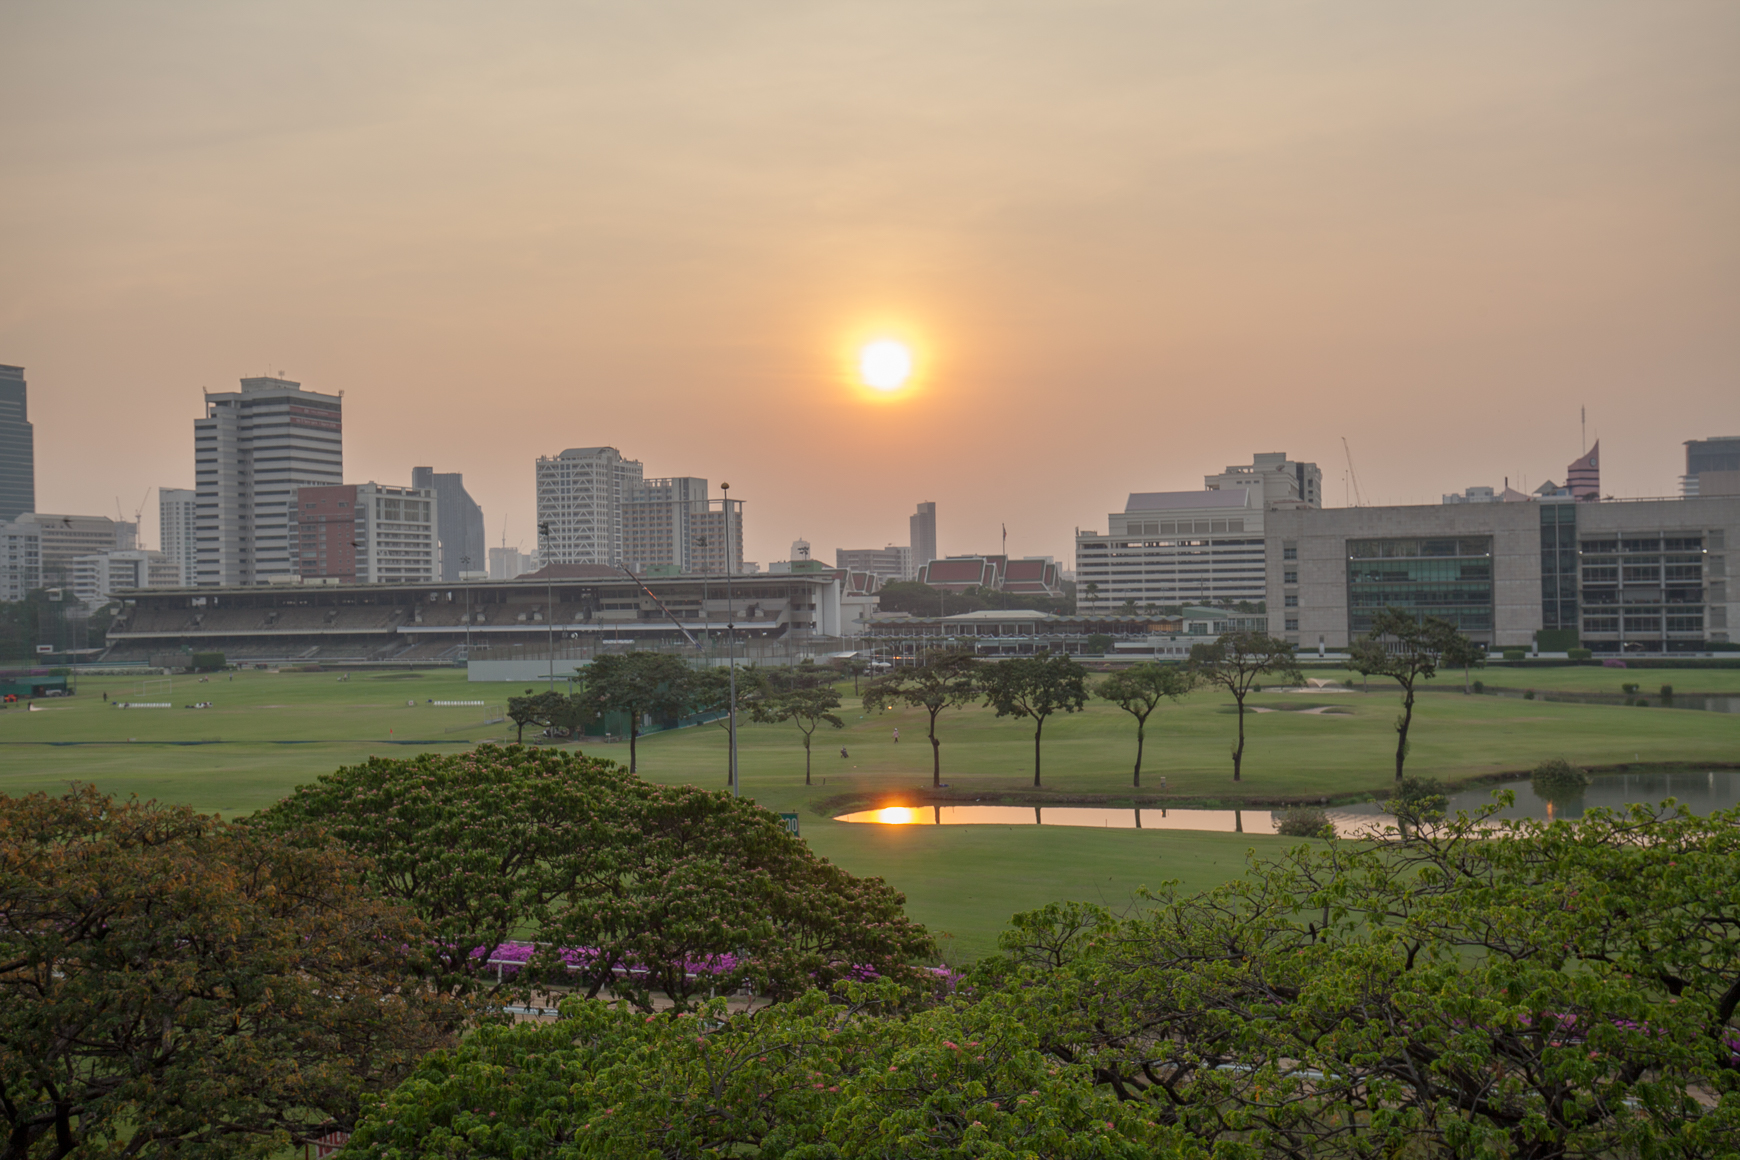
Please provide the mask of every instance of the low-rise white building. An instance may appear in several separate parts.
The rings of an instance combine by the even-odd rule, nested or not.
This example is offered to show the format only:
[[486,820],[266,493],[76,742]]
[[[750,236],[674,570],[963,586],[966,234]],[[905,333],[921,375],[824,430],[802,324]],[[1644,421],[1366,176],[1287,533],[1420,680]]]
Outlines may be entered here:
[[179,564],[161,551],[133,549],[83,555],[73,559],[73,588],[78,599],[88,605],[102,605],[124,590],[182,586],[182,573]]

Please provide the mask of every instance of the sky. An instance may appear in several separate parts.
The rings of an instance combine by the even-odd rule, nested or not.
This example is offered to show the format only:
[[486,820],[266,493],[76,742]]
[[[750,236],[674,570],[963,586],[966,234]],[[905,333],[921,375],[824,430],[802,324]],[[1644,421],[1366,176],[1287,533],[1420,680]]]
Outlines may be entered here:
[[[916,502],[936,501],[942,553],[997,551],[1072,559],[1074,529],[1100,528],[1131,491],[1179,490],[1263,450],[1319,463],[1331,507],[1349,500],[1348,455],[1367,503],[1429,503],[1468,486],[1559,482],[1587,438],[1602,440],[1604,491],[1617,496],[1676,494],[1686,439],[1740,434],[1740,5],[1723,2],[1305,2],[1111,0],[395,3],[12,0],[0,8],[0,362],[27,367],[42,511],[111,514],[145,505],[145,541],[155,547],[155,488],[193,485],[192,430],[204,390],[272,372],[345,397],[346,480],[408,484],[413,465],[460,472],[484,509],[490,542],[534,546],[534,458],[601,443],[642,461],[649,476],[701,475],[746,501],[746,555],[778,561],[801,535],[817,552],[904,542]],[[904,391],[875,395],[854,380],[851,352],[876,337],[910,343],[918,371]]]

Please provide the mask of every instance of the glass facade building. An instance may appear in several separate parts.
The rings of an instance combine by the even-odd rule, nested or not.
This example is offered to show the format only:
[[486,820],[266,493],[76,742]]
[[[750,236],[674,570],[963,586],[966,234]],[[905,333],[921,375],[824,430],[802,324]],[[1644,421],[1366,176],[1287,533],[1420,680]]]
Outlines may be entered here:
[[[1579,630],[1578,599],[1579,558],[1577,540],[1577,505],[1573,501],[1540,504],[1540,537],[1542,601],[1542,631],[1575,634]],[[1574,636],[1562,647],[1575,647]]]
[[27,385],[22,367],[0,365],[0,522],[12,521],[22,514],[36,511],[34,484],[34,448],[33,427],[28,418]]
[[1494,626],[1493,539],[1489,536],[1348,539],[1347,581],[1349,626],[1354,635],[1370,631],[1373,614],[1387,607],[1444,619],[1477,640],[1490,641]]
[[1580,545],[1583,600],[1582,644],[1598,653],[1699,651],[1705,647],[1705,538],[1697,535],[1641,532],[1585,536]]

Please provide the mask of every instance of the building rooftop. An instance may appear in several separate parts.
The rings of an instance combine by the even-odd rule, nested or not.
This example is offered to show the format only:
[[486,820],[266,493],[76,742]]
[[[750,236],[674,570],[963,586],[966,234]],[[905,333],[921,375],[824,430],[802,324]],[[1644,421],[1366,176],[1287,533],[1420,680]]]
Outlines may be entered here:
[[1141,512],[1175,510],[1235,508],[1244,509],[1249,507],[1249,491],[1242,486],[1228,489],[1172,492],[1130,493],[1124,512]]

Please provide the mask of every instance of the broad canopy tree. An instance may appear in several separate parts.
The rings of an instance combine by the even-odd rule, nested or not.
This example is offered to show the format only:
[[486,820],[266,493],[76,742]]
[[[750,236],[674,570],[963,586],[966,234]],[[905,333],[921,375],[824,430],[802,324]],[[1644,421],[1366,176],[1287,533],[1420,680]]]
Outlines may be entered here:
[[1195,674],[1178,666],[1146,662],[1113,674],[1093,688],[1096,695],[1117,705],[1135,717],[1137,725],[1137,743],[1132,786],[1140,787],[1146,721],[1165,699],[1175,702],[1195,688]]
[[1483,653],[1449,621],[1389,607],[1374,613],[1371,630],[1356,640],[1349,648],[1350,662],[1355,671],[1389,677],[1397,682],[1403,692],[1403,711],[1396,719],[1395,780],[1403,779],[1418,681],[1431,679],[1440,666],[1463,667]]
[[626,714],[629,720],[629,772],[637,772],[637,742],[644,716],[682,717],[690,710],[692,672],[682,659],[668,654],[638,651],[594,657],[584,671],[584,698],[597,713],[616,711]]
[[976,701],[980,693],[979,678],[984,666],[971,655],[951,652],[931,653],[922,665],[894,670],[867,685],[862,697],[866,712],[876,712],[893,702],[924,709],[928,716],[928,736],[933,752],[933,787],[940,786],[940,739],[937,733],[937,718],[943,710],[963,707]]
[[1062,653],[1048,656],[1018,657],[986,664],[980,679],[980,687],[988,705],[995,708],[997,717],[1013,716],[1031,719],[1034,723],[1034,787],[1041,786],[1041,745],[1043,726],[1049,716],[1058,712],[1073,713],[1082,709],[1087,698],[1086,669]]
[[[928,934],[904,916],[902,896],[877,879],[858,879],[818,858],[771,813],[748,800],[694,787],[650,785],[612,762],[560,750],[482,746],[474,753],[371,760],[305,786],[249,823],[292,836],[324,829],[370,860],[369,880],[385,895],[403,900],[426,919],[441,962],[440,982],[449,989],[514,993],[545,979],[577,986],[583,994],[613,993],[650,1012],[655,990],[684,1008],[707,994],[752,985],[759,994],[783,997],[868,969],[895,979],[912,977],[911,961],[932,951]],[[489,964],[528,930],[539,931],[539,947],[520,971],[500,982]]]
[[1237,707],[1237,744],[1231,751],[1235,782],[1241,780],[1243,758],[1246,742],[1245,727],[1246,699],[1260,677],[1270,673],[1280,673],[1297,683],[1302,682],[1292,645],[1266,634],[1250,631],[1224,633],[1213,644],[1201,644],[1191,647],[1190,670],[1200,682],[1226,689],[1234,696]]
[[537,692],[528,689],[525,696],[509,697],[506,708],[506,716],[517,725],[516,739],[523,742],[523,729],[527,724],[572,730],[577,730],[598,716],[590,703],[584,698],[553,691]]
[[59,1160],[72,1156],[270,1157],[336,1128],[348,1129],[432,1049],[451,1044],[475,1012],[467,1000],[430,984],[427,930],[409,911],[364,886],[364,867],[353,854],[316,835],[303,844],[178,807],[108,797],[85,785],[60,796],[0,797],[0,1120],[6,1160]]

